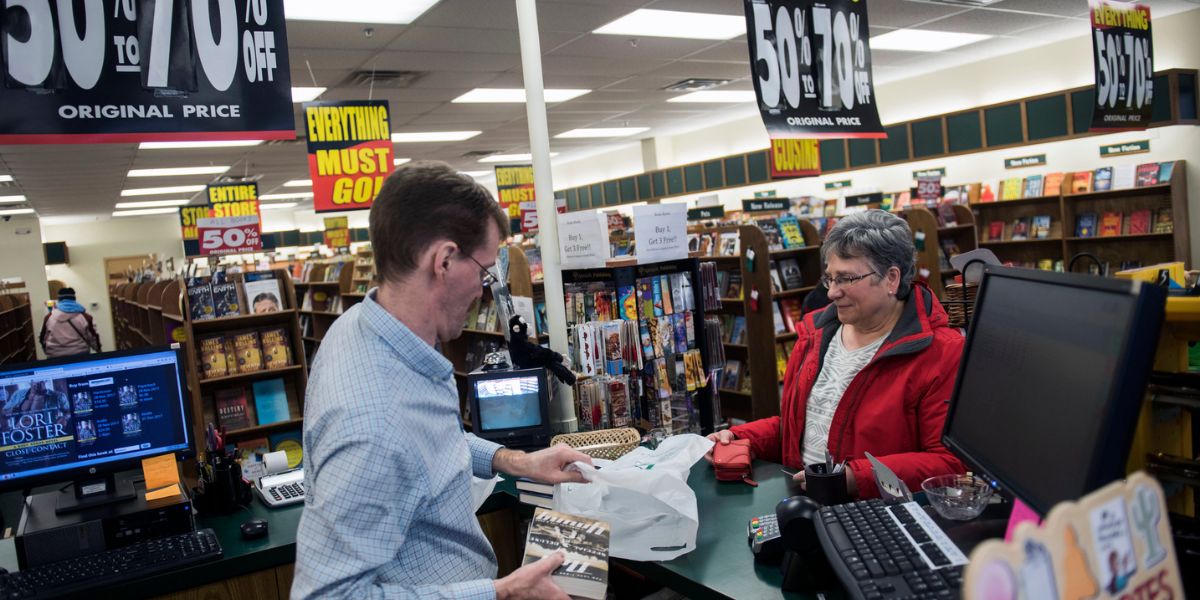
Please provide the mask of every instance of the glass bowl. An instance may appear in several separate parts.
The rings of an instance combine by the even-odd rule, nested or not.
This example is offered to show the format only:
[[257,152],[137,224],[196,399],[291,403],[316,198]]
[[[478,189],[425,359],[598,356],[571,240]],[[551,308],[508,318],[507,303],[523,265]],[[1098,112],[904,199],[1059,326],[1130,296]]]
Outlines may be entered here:
[[987,505],[993,493],[993,489],[982,479],[969,475],[942,475],[926,479],[921,485],[930,503],[941,516],[947,519],[965,521],[977,517]]

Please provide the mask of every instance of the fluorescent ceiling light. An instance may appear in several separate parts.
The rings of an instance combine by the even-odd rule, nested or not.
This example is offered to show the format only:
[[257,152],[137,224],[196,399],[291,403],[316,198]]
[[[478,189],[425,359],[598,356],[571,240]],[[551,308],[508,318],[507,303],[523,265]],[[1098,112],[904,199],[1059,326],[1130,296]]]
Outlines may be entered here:
[[437,0],[343,0],[336,2],[325,0],[284,0],[284,7],[287,20],[391,24],[409,24],[439,1]]
[[118,203],[114,206],[117,209],[156,208],[162,207],[183,206],[190,203],[190,199],[177,199],[173,200],[161,200],[145,201],[123,202]]
[[393,162],[393,166],[398,166],[406,163],[411,162],[412,159],[408,158],[396,158]]
[[140,169],[131,169],[128,173],[129,178],[130,177],[182,176],[193,175],[210,175],[223,173],[229,169],[229,166],[208,166],[206,167],[186,167],[164,168]]
[[0,216],[4,216],[26,214],[30,214],[34,212],[34,209],[30,208],[22,208],[18,209],[14,209],[0,210]]
[[[526,103],[526,91],[520,88],[476,88],[452,100],[452,103]],[[544,89],[544,98],[545,102],[564,102],[588,93],[592,90],[583,89]]]
[[112,214],[113,217],[141,216],[148,215],[167,214],[179,212],[177,208],[147,208],[145,209],[114,211]]
[[732,39],[746,32],[746,21],[744,16],[648,9],[638,9],[593,31],[597,34],[720,40]]
[[5,196],[0,196],[0,204],[17,203],[21,203],[27,200],[26,196],[22,195],[9,195]]
[[872,36],[869,41],[869,45],[872,50],[891,50],[921,52],[937,52],[955,48],[987,39],[993,36],[988,35],[927,30],[899,29],[877,36]]
[[312,183],[311,179],[299,179],[295,180],[291,180],[287,181],[282,185],[285,187],[311,187]]
[[285,193],[267,194],[259,196],[259,200],[277,200],[296,199],[311,198],[314,194],[311,192],[294,192],[290,193]]
[[293,103],[300,103],[314,100],[328,89],[324,87],[292,87],[292,99]]
[[262,140],[242,140],[240,141],[183,141],[161,142],[143,142],[139,144],[139,150],[164,149],[214,148],[253,146],[262,144]]
[[123,197],[164,194],[186,193],[202,191],[206,186],[202,184],[198,185],[170,186],[163,187],[129,189],[123,190],[120,195]]
[[[532,160],[531,154],[495,154],[484,157],[477,162],[486,163],[513,162],[528,162]],[[550,152],[548,156],[553,157],[559,154],[555,152]]]
[[555,138],[567,139],[576,138],[596,138],[619,137],[634,135],[648,130],[648,127],[614,127],[610,128],[579,128],[571,130],[555,135]]
[[440,131],[436,132],[419,132],[393,133],[391,137],[394,143],[430,142],[461,141],[472,138],[482,133],[481,131]]
[[741,90],[707,90],[693,92],[670,98],[667,102],[678,103],[743,103],[754,102],[756,98],[755,92],[751,90],[739,91]]
[[480,171],[459,171],[460,174],[475,178],[486,177],[484,176],[494,175],[494,171],[486,170]]
[[13,177],[10,175],[0,175],[0,182],[10,182],[14,181]]
[[264,204],[259,206],[260,210],[280,209],[293,208],[298,204],[294,202],[285,202],[287,203]]

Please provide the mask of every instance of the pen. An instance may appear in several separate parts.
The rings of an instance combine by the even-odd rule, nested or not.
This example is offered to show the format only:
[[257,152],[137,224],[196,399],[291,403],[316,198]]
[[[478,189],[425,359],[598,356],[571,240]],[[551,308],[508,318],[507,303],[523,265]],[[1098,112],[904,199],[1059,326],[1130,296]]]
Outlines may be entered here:
[[790,471],[788,469],[780,467],[781,472],[790,477],[794,477],[796,474],[796,472]]

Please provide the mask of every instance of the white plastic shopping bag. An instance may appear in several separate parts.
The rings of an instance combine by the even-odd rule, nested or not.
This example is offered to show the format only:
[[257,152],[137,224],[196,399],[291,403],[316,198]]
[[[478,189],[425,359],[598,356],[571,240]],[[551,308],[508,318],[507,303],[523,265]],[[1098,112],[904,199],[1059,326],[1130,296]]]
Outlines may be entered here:
[[611,523],[610,556],[634,560],[670,560],[695,549],[698,520],[696,495],[686,483],[691,467],[711,449],[713,442],[699,435],[685,434],[667,438],[655,450],[639,447],[599,470],[594,469],[582,463],[576,463],[590,484],[569,483],[556,486],[554,497],[554,510],[606,521]]

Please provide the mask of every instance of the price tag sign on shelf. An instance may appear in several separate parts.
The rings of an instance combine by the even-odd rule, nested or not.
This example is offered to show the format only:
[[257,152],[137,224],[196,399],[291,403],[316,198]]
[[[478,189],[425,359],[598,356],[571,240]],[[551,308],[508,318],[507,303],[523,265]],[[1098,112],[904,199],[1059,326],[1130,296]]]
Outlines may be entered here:
[[202,255],[235,254],[262,250],[259,216],[239,216],[237,217],[223,217],[203,218],[198,220],[198,229],[200,237],[200,250]]
[[365,210],[370,208],[385,179],[393,170],[394,151],[391,139],[388,103],[384,101],[322,101],[304,103],[303,107],[307,134],[308,165],[312,184],[314,212]]
[[610,254],[608,234],[605,216],[597,211],[584,210],[557,214],[560,257],[562,269],[573,269],[603,268]]
[[866,0],[744,0],[752,78],[761,115],[771,138],[886,138],[878,116],[871,71]]
[[8,26],[1,34],[0,70],[6,83],[0,89],[0,144],[294,139],[295,135],[283,0],[210,0],[190,2],[171,0],[11,0],[2,3]]
[[636,246],[636,255],[638,264],[647,264],[688,258],[686,206],[683,202],[666,204],[637,206],[633,207],[634,235]]
[[1147,5],[1106,0],[1089,0],[1093,38],[1095,77],[1095,103],[1090,130],[1135,130],[1148,128],[1152,114],[1153,84],[1152,40],[1150,11]]

